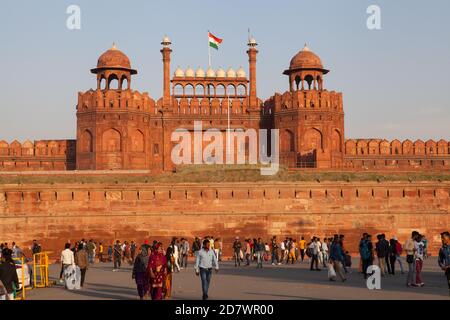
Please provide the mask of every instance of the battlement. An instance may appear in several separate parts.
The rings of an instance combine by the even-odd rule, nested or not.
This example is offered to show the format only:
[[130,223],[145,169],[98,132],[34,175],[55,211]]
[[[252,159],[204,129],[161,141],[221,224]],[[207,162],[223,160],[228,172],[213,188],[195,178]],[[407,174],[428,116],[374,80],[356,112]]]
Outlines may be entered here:
[[39,140],[32,142],[29,139],[21,143],[15,140],[10,144],[3,140],[0,143],[0,171],[23,171],[46,170],[69,170],[75,168],[76,146],[76,140]]
[[342,93],[334,91],[320,90],[300,90],[296,91],[287,91],[283,94],[277,93],[264,102],[264,114],[269,114],[297,109],[304,109],[312,111],[330,111],[343,112],[343,100]]
[[90,89],[89,91],[78,93],[77,113],[82,113],[94,111],[114,111],[135,112],[139,112],[152,114],[156,114],[161,106],[151,98],[147,92],[141,93],[135,90],[94,90]]

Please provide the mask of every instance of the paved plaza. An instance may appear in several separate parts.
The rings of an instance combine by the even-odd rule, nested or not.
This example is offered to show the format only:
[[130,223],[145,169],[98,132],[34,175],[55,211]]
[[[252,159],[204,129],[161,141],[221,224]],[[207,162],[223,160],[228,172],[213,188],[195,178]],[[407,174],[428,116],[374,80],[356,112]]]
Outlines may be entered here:
[[[406,274],[397,274],[393,276],[383,277],[381,281],[381,290],[368,290],[362,276],[353,267],[346,282],[330,282],[327,278],[327,271],[309,271],[309,266],[306,262],[292,265],[273,266],[266,262],[263,269],[256,269],[255,263],[248,267],[235,268],[233,262],[227,261],[220,263],[221,268],[218,274],[213,274],[212,283],[209,296],[211,300],[219,299],[256,300],[281,299],[411,299],[419,300],[438,299],[449,299],[449,292],[444,275],[439,269],[436,262],[436,257],[432,257],[425,261],[423,275],[425,286],[421,288],[409,288],[405,286]],[[27,290],[27,300],[56,300],[129,299],[134,300],[138,299],[135,284],[131,277],[131,265],[124,266],[120,271],[112,272],[112,263],[97,263],[88,269],[86,279],[85,288],[77,291],[67,291],[62,285],[56,284],[49,288]],[[196,300],[201,298],[201,292],[200,279],[194,274],[192,260],[190,266],[186,269],[174,274],[173,283],[173,300],[183,299]],[[58,280],[60,265],[50,265],[50,277],[51,281]],[[358,260],[354,259],[353,265],[358,266]]]

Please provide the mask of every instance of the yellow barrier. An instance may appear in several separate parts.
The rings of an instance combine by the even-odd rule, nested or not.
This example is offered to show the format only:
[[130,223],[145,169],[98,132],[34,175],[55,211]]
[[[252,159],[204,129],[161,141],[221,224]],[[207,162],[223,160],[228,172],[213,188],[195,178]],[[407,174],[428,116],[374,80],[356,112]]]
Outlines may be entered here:
[[[49,286],[49,282],[48,259],[48,254],[52,252],[41,252],[33,255],[33,280],[34,278],[33,284],[34,288],[42,288],[47,287]],[[38,270],[39,272],[39,279],[38,276]]]
[[[25,280],[25,269],[24,264],[25,266],[25,261],[23,257],[21,258],[13,258],[13,260],[19,262],[19,263],[21,266],[21,279],[19,279],[19,283],[21,286],[21,297],[16,295],[15,300],[25,300],[26,295]],[[19,289],[20,288],[16,288],[16,293]],[[16,269],[17,271],[17,266]]]

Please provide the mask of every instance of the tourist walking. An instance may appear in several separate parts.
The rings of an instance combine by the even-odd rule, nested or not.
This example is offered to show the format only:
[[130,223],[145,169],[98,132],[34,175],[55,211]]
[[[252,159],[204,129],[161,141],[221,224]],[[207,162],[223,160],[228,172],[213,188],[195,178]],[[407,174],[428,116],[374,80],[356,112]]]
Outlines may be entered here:
[[175,260],[173,254],[173,248],[174,247],[170,246],[167,249],[166,253],[167,267],[167,272],[163,288],[164,299],[168,299],[171,298],[172,292],[172,281],[173,277],[172,276],[174,268],[174,262]]
[[83,244],[78,244],[77,251],[75,254],[74,261],[75,259],[75,264],[80,268],[81,276],[80,283],[80,287],[83,288],[87,269],[89,264],[88,260],[88,256],[86,250],[83,249]]
[[207,240],[203,240],[203,248],[199,252],[196,259],[195,268],[196,275],[198,276],[200,275],[202,287],[202,299],[207,301],[208,297],[208,293],[212,275],[212,270],[214,267],[217,274],[219,267],[217,257],[214,251],[210,249],[210,242]]
[[245,252],[246,266],[248,266],[250,265],[251,255],[252,254],[251,250],[250,239],[245,239]]
[[[16,270],[16,267],[12,257],[12,250],[7,248],[3,248],[2,253],[2,258],[0,261],[0,300],[14,300],[14,287],[19,289],[19,282]],[[25,288],[22,289],[25,290]]]
[[136,257],[134,261],[132,273],[132,279],[134,279],[136,283],[138,293],[140,300],[146,299],[148,295],[149,289],[149,280],[148,276],[147,271],[149,260],[148,250],[146,246],[141,246],[140,253]]
[[174,263],[174,272],[178,272],[180,271],[179,258],[179,247],[176,242],[177,242],[177,238],[173,238],[171,244],[171,246],[173,251]]
[[114,264],[113,271],[117,271],[121,267],[122,251],[122,247],[119,240],[117,240],[115,246],[114,244],[113,253],[113,260]]
[[[323,267],[326,268],[328,262],[329,256],[328,239],[325,237],[322,243],[321,252],[322,250],[323,260]],[[344,265],[345,267],[345,264]]]
[[[329,262],[326,262],[332,265],[335,272],[335,274],[339,276],[342,282],[346,282],[346,278],[343,271],[343,267],[345,264],[345,260],[344,253],[340,244],[339,237],[338,235],[334,235],[333,241],[330,245],[330,253]],[[330,277],[331,282],[336,280],[336,279],[332,277]]]
[[395,240],[393,238],[389,240],[388,253],[388,255],[390,267],[389,273],[392,275],[395,275],[395,263],[397,259],[397,244]]
[[424,244],[422,240],[422,235],[418,234],[414,242],[415,252],[415,261],[416,281],[416,285],[420,287],[424,287],[424,283],[422,277],[422,272],[424,257]]
[[311,258],[310,271],[317,270],[315,271],[319,271],[322,269],[319,269],[318,264],[318,255],[320,248],[316,237],[313,237],[312,241],[308,248],[310,250]]
[[103,253],[104,255],[104,247],[102,243],[103,242],[99,242],[99,247],[98,256],[99,262],[104,262]]
[[446,277],[449,291],[449,296],[450,294],[450,234],[448,231],[441,233],[441,236],[442,246],[439,251],[438,259],[438,263],[439,267],[443,270]]
[[149,259],[147,271],[148,276],[150,280],[151,292],[151,296],[152,300],[163,300],[163,287],[167,273],[167,260],[163,252],[162,243],[157,243],[154,248],[155,248]]
[[262,268],[263,257],[266,249],[264,244],[262,242],[261,238],[258,238],[256,243],[255,246],[255,251],[257,259],[257,268]]
[[411,235],[411,238],[407,240],[406,241],[404,245],[404,249],[406,253],[406,261],[408,265],[408,271],[406,285],[409,287],[415,287],[417,286],[415,282],[415,252],[416,250],[414,242],[416,239],[419,233],[417,231],[413,231]]
[[65,249],[61,252],[60,261],[61,259],[61,264],[60,279],[60,283],[64,283],[63,276],[64,272],[67,267],[75,264],[74,258],[74,254],[72,250],[70,250],[70,243],[66,243],[65,245]]
[[95,250],[96,247],[93,241],[93,239],[90,239],[88,242],[87,247],[88,261],[90,264],[94,264]]
[[403,251],[403,247],[401,243],[400,243],[396,237],[392,238],[395,240],[396,244],[396,262],[398,262],[400,267],[401,274],[404,274],[404,270],[402,261],[401,256]]
[[281,263],[279,259],[279,248],[277,242],[276,236],[273,236],[271,242],[271,261],[272,265],[275,265],[275,261],[278,265],[281,265]]
[[240,241],[239,242],[239,237],[236,237],[233,243],[232,249],[233,249],[234,258],[235,266],[236,267],[240,266],[241,258],[240,256],[241,252],[242,245]]
[[306,247],[306,241],[302,235],[300,242],[299,243],[300,254],[301,258],[301,262],[305,261],[304,260]]
[[181,269],[186,268],[187,268],[188,259],[189,251],[189,245],[188,241],[184,238],[182,238],[181,241]]
[[359,250],[362,266],[362,271],[364,275],[364,278],[367,279],[367,270],[370,265],[372,265],[373,261],[373,246],[371,240],[371,235],[364,233],[359,245]]
[[378,260],[379,267],[381,272],[381,276],[385,276],[386,272],[386,257],[388,253],[388,249],[385,243],[381,234],[377,235],[377,240],[378,240],[375,247]]
[[288,264],[290,260],[292,265],[293,263],[294,265],[295,260],[296,244],[296,240],[291,238],[289,240],[289,251],[287,260],[286,264]]

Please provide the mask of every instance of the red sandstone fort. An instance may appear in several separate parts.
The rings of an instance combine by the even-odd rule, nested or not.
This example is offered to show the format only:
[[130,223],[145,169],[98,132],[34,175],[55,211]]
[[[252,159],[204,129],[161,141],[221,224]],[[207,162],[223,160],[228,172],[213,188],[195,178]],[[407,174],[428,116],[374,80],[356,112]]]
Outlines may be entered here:
[[[202,121],[204,129],[212,128],[227,129],[228,119],[233,129],[280,129],[280,164],[299,171],[448,172],[450,165],[450,143],[445,140],[389,141],[381,139],[345,139],[343,98],[341,93],[325,89],[324,79],[329,70],[325,69],[320,58],[306,46],[293,57],[284,73],[287,77],[287,92],[276,94],[264,101],[257,97],[257,43],[252,37],[248,44],[249,69],[176,69],[171,77],[171,41],[166,37],[162,40],[163,94],[158,100],[132,89],[132,76],[137,74],[128,57],[114,46],[99,57],[97,65],[91,72],[96,75],[96,88],[78,93],[76,140],[52,140],[0,142],[0,172],[10,172],[78,170],[78,174],[100,170],[144,170],[154,173],[172,172],[175,168],[170,155],[174,144],[171,140],[171,133],[180,127],[193,131],[194,121]],[[351,241],[356,241],[363,231],[380,232],[405,238],[413,228],[428,234],[433,249],[439,245],[438,233],[449,226],[449,181],[425,181],[373,181],[224,183],[170,184],[158,183],[134,184],[6,184],[0,185],[0,235],[10,240],[40,238],[55,250],[61,246],[60,241],[80,236],[111,241],[115,238],[189,236],[211,234],[224,237],[226,242],[238,234],[267,236],[277,234],[331,235],[336,232],[345,233]]]

